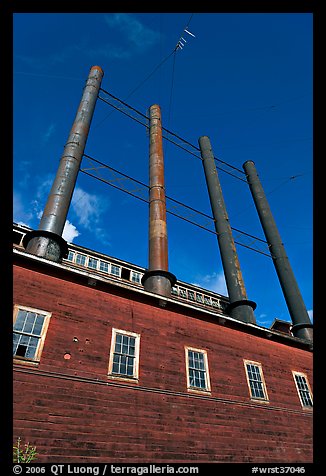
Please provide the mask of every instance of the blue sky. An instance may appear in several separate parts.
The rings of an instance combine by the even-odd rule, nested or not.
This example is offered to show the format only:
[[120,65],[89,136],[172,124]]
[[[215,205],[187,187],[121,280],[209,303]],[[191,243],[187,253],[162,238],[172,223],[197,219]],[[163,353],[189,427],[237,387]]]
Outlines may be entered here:
[[[312,14],[306,13],[110,13],[34,14],[17,12],[14,17],[14,220],[36,229],[76,112],[90,67],[98,64],[104,71],[103,88],[145,114],[148,107],[155,103],[161,105],[163,126],[197,146],[200,135],[210,136],[215,156],[241,169],[246,160],[254,160],[309,314],[313,313],[312,290],[312,173]],[[69,241],[147,267],[148,237],[148,205],[80,172],[70,209],[65,235]],[[85,153],[138,180],[148,183],[148,138],[146,128],[98,100]],[[181,280],[226,294],[226,290],[217,241],[214,235],[168,214],[169,270]],[[236,245],[248,297],[258,303],[255,313],[258,325],[269,326],[275,317],[286,320],[290,319],[271,258]],[[172,144],[164,142],[166,194],[211,216],[211,212],[201,161]],[[258,237],[265,238],[247,185],[220,170],[219,175],[231,226]],[[170,56],[181,35],[188,42]],[[195,37],[183,32],[190,19],[189,30]],[[245,244],[259,244],[234,236]]]

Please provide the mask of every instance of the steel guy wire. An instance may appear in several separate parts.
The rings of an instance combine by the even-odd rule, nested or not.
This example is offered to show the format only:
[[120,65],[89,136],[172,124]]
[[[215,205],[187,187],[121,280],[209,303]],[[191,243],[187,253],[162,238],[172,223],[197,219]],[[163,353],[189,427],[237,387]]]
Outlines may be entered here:
[[[137,189],[132,191],[117,185],[115,182],[123,180],[129,180],[136,183],[147,190],[150,189],[148,185],[123,173],[112,167],[84,153],[83,157],[87,158],[87,159],[100,165],[100,167],[79,168],[81,172],[104,183],[124,192],[148,204],[148,200],[134,193],[142,189]],[[166,199],[210,220],[211,222],[215,221],[213,217],[200,211],[173,198],[166,195]],[[116,177],[112,180],[108,180],[102,177],[89,173],[93,170],[105,169],[105,168],[113,172],[122,176],[122,178]],[[217,235],[216,231],[211,230],[205,226],[201,225],[198,223],[168,209],[166,212],[211,233]],[[253,239],[254,241],[258,241],[266,245],[267,241],[231,226],[232,231]],[[262,251],[240,242],[234,241],[239,245],[257,252],[266,256],[271,257],[271,255]]]

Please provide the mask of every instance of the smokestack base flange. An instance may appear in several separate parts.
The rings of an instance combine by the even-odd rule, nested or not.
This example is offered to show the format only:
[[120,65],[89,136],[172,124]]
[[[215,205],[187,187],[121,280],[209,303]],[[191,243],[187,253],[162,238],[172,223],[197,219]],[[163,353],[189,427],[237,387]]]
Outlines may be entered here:
[[145,290],[151,292],[164,296],[169,297],[171,294],[171,290],[177,281],[176,276],[169,272],[164,270],[147,270],[144,274],[141,281],[143,285]]
[[313,324],[309,323],[298,323],[300,324],[295,324],[291,327],[291,331],[294,336],[302,339],[307,340],[312,342],[313,340]]
[[236,319],[240,320],[244,322],[255,324],[256,322],[252,311],[256,310],[257,305],[254,301],[246,299],[242,299],[229,303],[225,311],[230,314],[230,316]]
[[227,309],[228,313],[229,312],[234,308],[238,307],[239,306],[246,305],[250,306],[253,310],[255,310],[257,306],[256,302],[255,302],[251,300],[243,299],[244,300],[239,300],[228,304]]
[[61,236],[49,231],[43,230],[32,230],[25,235],[23,239],[23,245],[27,252],[29,252],[37,256],[57,262],[61,261],[62,258],[67,258],[68,254],[68,248],[67,243]]

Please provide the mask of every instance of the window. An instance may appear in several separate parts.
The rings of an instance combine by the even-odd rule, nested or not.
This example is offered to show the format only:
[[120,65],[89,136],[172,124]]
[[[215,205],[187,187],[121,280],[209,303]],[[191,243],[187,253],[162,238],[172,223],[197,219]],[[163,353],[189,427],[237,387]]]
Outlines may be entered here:
[[187,298],[187,293],[186,289],[182,288],[179,288],[179,293],[180,297],[185,298]]
[[268,401],[268,397],[265,382],[263,376],[262,367],[260,363],[245,360],[244,362],[246,373],[248,385],[251,397],[254,399],[264,400]]
[[74,258],[74,253],[70,250],[69,249],[67,260],[71,261],[72,262]]
[[196,300],[197,302],[201,303],[205,302],[203,300],[203,295],[198,293],[196,293]]
[[97,269],[98,261],[97,259],[89,257],[88,262],[88,267],[93,269]]
[[140,340],[140,335],[135,333],[116,329],[112,329],[112,335],[111,348],[109,366],[109,376],[116,377],[134,379],[138,379],[139,346]]
[[99,267],[100,271],[107,272],[108,274],[109,267],[108,263],[103,261],[100,261],[100,265]]
[[297,372],[293,372],[293,374],[296,386],[302,406],[306,408],[312,408],[313,406],[312,394],[308,383],[308,380],[305,374]]
[[219,300],[216,300],[212,298],[212,306],[215,307],[219,308],[221,307],[220,304]]
[[178,293],[179,295],[178,288],[174,286],[171,288],[171,293],[172,295],[176,295],[177,297]]
[[13,345],[13,354],[14,358],[24,360],[39,361],[43,346],[46,332],[48,326],[51,313],[27,307],[14,305]]
[[193,291],[189,290],[188,291],[188,299],[194,301],[195,301],[195,293]]
[[186,358],[187,382],[188,389],[206,391],[210,391],[210,383],[209,379],[208,366],[207,353],[205,350],[201,350],[188,347],[185,348]]
[[133,271],[131,271],[131,281],[137,283],[141,283],[141,274],[137,272]]
[[78,253],[76,255],[76,264],[79,264],[85,266],[86,262],[86,256]]
[[121,268],[118,266],[111,264],[111,269],[110,273],[116,276],[120,277]]

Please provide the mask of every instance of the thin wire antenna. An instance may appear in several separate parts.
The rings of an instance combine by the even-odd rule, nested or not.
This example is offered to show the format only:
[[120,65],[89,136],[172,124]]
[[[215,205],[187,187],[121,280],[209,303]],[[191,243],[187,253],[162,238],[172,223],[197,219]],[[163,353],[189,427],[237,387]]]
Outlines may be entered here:
[[[174,85],[175,69],[176,53],[178,48],[183,48],[187,42],[187,40],[181,35],[174,50],[174,54],[172,70],[172,76],[170,92],[170,96],[168,110],[168,130],[170,127],[171,113],[172,107],[173,91]],[[187,25],[183,31],[183,33],[186,32],[192,36],[195,36],[187,30],[189,27],[192,18],[194,14],[192,13],[188,21]],[[166,156],[167,148],[167,143],[165,143],[165,154]]]
[[[164,63],[175,53],[180,46],[180,41],[183,46],[187,41],[181,36],[172,52],[169,53],[152,71],[152,72],[147,75],[137,86],[132,89],[124,99],[125,100],[126,100],[130,97],[147,82]],[[183,31],[194,37],[196,36],[190,32],[189,29],[189,25],[192,18],[194,14],[192,13],[189,19],[186,27]],[[108,117],[112,115],[114,111],[113,110],[108,114],[100,121],[93,128],[97,127],[103,123]],[[175,62],[175,57],[174,60]]]
[[189,31],[189,26],[191,21],[194,14],[195,13],[192,13],[185,28],[184,28],[182,33],[175,47],[175,50],[173,51],[178,51],[176,50],[181,49],[182,50],[185,46],[187,42],[187,40],[183,37],[188,35],[184,35],[184,33],[186,33],[190,36],[194,38],[196,38],[196,37],[193,33]]

